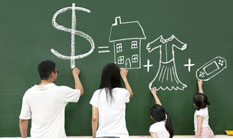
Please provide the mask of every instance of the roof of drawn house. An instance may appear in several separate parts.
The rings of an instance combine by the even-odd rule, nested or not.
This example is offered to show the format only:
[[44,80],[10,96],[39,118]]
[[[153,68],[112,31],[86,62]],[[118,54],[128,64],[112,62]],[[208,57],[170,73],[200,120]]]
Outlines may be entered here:
[[110,33],[109,40],[111,42],[123,40],[140,39],[146,39],[146,37],[144,33],[144,31],[142,27],[138,21],[125,22],[121,22],[121,16],[120,18],[119,16],[115,18],[115,23],[113,24],[112,25]]

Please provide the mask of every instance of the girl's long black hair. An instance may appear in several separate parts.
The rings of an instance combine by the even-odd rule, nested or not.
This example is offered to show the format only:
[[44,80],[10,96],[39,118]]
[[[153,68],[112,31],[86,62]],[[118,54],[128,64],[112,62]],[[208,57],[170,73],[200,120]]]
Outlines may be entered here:
[[103,68],[101,79],[101,80],[100,84],[99,89],[101,89],[101,92],[104,88],[107,94],[106,93],[107,100],[109,95],[110,96],[110,100],[113,100],[112,91],[113,88],[118,87],[122,87],[121,80],[120,69],[116,64],[112,63],[108,64]]
[[170,139],[171,138],[174,136],[174,132],[171,119],[170,116],[161,105],[155,104],[156,105],[152,106],[151,111],[150,109],[151,113],[152,118],[156,121],[154,122],[158,122],[166,120],[165,125],[166,128],[170,135]]

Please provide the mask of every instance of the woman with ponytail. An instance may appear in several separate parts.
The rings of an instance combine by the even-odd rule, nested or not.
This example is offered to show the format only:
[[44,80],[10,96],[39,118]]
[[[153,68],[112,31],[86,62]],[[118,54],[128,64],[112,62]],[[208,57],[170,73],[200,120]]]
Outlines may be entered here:
[[[119,69],[119,68],[116,64],[112,63],[107,65],[103,68],[100,84],[99,89],[95,91],[91,99],[90,103],[92,106],[92,136],[98,138],[126,138],[129,136],[128,131],[126,125],[125,115],[126,107],[126,103],[129,103],[130,100],[133,96],[133,92],[128,82],[127,78],[128,70],[124,69]],[[123,88],[121,82],[121,77],[125,85],[125,88]]]
[[151,92],[155,100],[156,104],[153,106],[152,107],[150,111],[151,111],[151,117],[155,122],[155,123],[151,125],[149,131],[152,138],[172,138],[174,134],[174,133],[170,116],[169,115],[162,106],[162,105],[158,97],[155,89],[153,88],[152,87]]

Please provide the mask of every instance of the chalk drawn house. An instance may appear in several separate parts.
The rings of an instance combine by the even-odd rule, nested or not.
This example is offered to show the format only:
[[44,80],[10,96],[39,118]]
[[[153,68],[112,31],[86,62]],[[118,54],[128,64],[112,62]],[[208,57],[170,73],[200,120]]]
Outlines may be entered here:
[[115,23],[113,24],[112,25],[109,38],[109,42],[113,43],[114,51],[114,61],[120,68],[123,67],[127,69],[140,69],[141,67],[141,40],[146,38],[144,31],[142,27],[138,21],[125,22],[121,22],[121,17],[117,16],[119,17],[115,17]]

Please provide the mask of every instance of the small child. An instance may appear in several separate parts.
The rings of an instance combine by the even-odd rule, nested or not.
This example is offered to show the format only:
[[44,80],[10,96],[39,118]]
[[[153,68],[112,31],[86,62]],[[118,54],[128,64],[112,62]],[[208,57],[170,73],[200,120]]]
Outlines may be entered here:
[[162,105],[158,97],[155,89],[153,89],[155,88],[151,89],[151,92],[154,97],[156,103],[151,109],[151,117],[155,122],[155,123],[151,125],[149,131],[152,138],[172,138],[174,134],[174,133],[171,120],[169,115],[162,106]]
[[202,86],[202,81],[200,80],[198,80],[198,83],[199,93],[195,94],[193,97],[193,104],[196,109],[194,116],[195,135],[196,138],[213,138],[214,136],[214,134],[209,125],[209,121],[208,106],[210,104],[208,100],[208,97],[204,94]]

